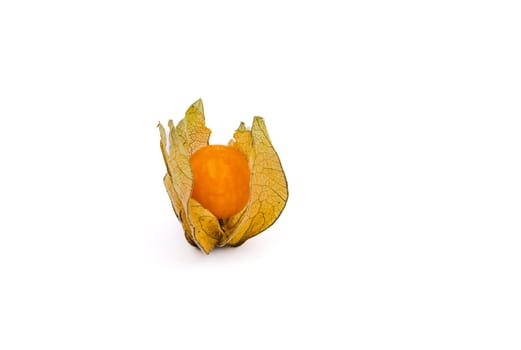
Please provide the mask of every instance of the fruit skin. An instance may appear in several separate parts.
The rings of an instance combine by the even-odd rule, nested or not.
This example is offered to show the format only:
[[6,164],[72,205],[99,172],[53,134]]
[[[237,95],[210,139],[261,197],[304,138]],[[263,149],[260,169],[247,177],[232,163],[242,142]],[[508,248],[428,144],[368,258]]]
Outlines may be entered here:
[[210,145],[200,149],[191,156],[190,161],[193,179],[192,197],[199,202],[203,206],[214,214],[217,218],[222,219],[228,218],[236,214],[245,207],[249,199],[250,191],[250,171],[247,158],[239,151],[235,147],[220,145]]

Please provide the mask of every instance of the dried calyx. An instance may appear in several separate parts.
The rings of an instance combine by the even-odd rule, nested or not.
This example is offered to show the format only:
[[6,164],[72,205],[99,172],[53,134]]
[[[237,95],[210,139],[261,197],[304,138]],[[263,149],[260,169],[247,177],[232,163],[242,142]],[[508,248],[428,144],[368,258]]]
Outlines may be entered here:
[[187,241],[208,254],[215,246],[238,246],[266,229],[274,223],[284,209],[288,196],[287,182],[279,158],[270,141],[263,118],[255,116],[251,128],[246,128],[242,122],[228,145],[208,145],[211,130],[206,128],[202,101],[198,100],[187,110],[185,118],[175,126],[171,119],[168,124],[168,135],[163,126],[159,124],[161,139],[160,144],[167,171],[164,180],[175,214],[182,223]]

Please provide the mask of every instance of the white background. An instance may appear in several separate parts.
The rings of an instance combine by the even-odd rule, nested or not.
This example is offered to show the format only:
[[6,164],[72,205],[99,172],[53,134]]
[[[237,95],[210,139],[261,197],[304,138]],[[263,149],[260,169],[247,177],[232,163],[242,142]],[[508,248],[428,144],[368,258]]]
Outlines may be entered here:
[[[0,13],[0,349],[267,349],[271,348],[376,349],[519,349],[521,345],[521,184],[521,20],[521,12],[515,1],[406,1],[200,2],[34,1],[2,1]],[[186,243],[161,181],[165,171],[160,152],[157,122],[182,118],[187,107],[201,96],[214,143],[226,143],[242,120],[250,125],[253,115],[263,115],[288,177],[290,196],[286,209],[274,227],[237,249],[219,249],[207,257]]]

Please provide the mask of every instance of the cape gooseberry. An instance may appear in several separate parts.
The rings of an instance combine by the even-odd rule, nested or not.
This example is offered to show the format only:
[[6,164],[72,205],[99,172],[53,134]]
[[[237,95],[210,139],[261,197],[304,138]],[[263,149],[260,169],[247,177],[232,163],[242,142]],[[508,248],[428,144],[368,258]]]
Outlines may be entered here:
[[190,158],[193,180],[192,198],[196,200],[203,206],[214,214],[217,218],[221,219],[228,218],[236,214],[245,207],[248,201],[250,193],[250,171],[248,161],[244,155],[234,147],[221,145],[210,145],[201,148],[193,154]]

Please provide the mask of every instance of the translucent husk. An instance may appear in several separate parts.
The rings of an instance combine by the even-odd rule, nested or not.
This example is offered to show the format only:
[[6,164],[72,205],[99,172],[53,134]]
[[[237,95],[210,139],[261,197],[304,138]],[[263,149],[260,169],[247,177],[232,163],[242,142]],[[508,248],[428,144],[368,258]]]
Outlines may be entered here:
[[168,134],[160,122],[159,127],[161,139],[160,145],[167,170],[164,182],[175,213],[182,224],[187,241],[207,254],[217,246],[238,246],[270,227],[279,217],[285,206],[288,196],[287,181],[278,156],[270,141],[264,120],[260,117],[254,117],[251,128],[247,128],[241,123],[229,145],[237,149],[247,157],[250,169],[250,197],[246,206],[237,214],[227,219],[218,220],[212,213],[191,197],[192,187],[192,173],[189,160],[192,154],[201,148],[208,145],[211,130],[206,127],[202,101],[198,99],[187,111],[185,117],[175,126],[171,119],[168,123]]

